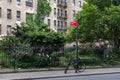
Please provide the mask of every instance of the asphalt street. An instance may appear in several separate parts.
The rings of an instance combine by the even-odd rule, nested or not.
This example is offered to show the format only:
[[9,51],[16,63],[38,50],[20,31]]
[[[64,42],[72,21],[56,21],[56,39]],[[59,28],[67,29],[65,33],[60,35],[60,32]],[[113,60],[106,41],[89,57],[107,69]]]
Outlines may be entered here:
[[66,77],[54,78],[40,79],[33,79],[36,80],[120,80],[120,73],[118,74],[104,74],[98,75],[94,75],[80,76],[70,77]]
[[[36,80],[34,79],[39,80],[41,79],[45,80],[43,79],[50,80],[120,80],[120,68],[99,68],[97,69],[87,69],[83,72],[75,73],[75,70],[68,70],[67,74],[64,73],[64,70],[47,71],[43,71],[31,72],[17,72],[13,73],[15,72],[11,73],[0,73],[0,80]],[[109,75],[104,75],[107,74]],[[104,79],[105,78],[107,79]]]

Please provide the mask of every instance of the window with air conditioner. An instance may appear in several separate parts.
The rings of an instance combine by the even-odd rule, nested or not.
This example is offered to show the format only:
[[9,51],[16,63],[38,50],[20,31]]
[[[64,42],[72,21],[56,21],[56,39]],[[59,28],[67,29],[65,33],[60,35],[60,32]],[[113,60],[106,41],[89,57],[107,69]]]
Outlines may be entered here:
[[75,0],[72,0],[73,5],[75,5]]
[[33,0],[26,0],[26,6],[31,7],[33,7]]
[[18,6],[19,4],[20,6],[21,1],[22,0],[18,0],[16,1]]

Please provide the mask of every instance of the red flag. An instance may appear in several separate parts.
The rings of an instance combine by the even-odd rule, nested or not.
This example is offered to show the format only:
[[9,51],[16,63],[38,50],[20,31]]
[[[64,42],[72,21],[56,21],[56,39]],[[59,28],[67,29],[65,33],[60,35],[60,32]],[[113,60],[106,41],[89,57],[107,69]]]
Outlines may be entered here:
[[78,22],[74,21],[75,22],[70,22],[70,26],[73,27],[77,27],[78,26]]

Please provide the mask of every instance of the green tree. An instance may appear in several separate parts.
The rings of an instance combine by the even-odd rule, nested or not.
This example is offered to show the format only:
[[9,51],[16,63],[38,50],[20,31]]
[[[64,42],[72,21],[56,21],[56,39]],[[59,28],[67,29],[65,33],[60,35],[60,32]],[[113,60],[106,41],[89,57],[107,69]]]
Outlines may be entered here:
[[90,4],[95,5],[99,8],[97,9],[104,10],[105,8],[106,7],[110,7],[112,2],[110,1],[112,0],[86,0],[87,4],[92,5]]
[[[30,44],[32,46],[38,47],[38,46],[45,49],[45,48],[49,48],[49,50],[45,50],[48,52],[51,50],[53,51],[52,47],[55,48],[55,46],[58,50],[62,45],[63,47],[64,42],[64,38],[62,34],[57,33],[49,29],[48,25],[47,25],[42,22],[42,18],[44,18],[47,14],[48,16],[51,10],[51,8],[48,2],[46,1],[48,0],[38,0],[37,8],[36,13],[34,18],[33,14],[31,14],[26,18],[28,18],[26,24],[22,23],[24,24],[20,24],[22,25],[20,26],[17,25],[13,32],[16,37],[20,40],[21,40],[21,42],[25,41],[25,42]],[[39,50],[41,50],[41,49],[37,49],[39,53]],[[52,48],[50,49],[49,47],[50,47]]]
[[39,25],[39,30],[41,30],[46,31],[44,30],[48,27],[44,24],[43,25],[42,19],[46,17],[45,16],[50,14],[51,10],[50,3],[46,0],[38,0],[37,8],[35,16],[35,20],[34,18],[36,24],[37,24],[38,27]]
[[120,4],[120,0],[112,0],[112,3],[117,6],[119,6]]
[[77,29],[73,28],[70,28],[69,26],[68,31],[66,35],[63,36],[65,36],[65,40],[67,43],[72,42],[76,41],[75,40],[75,30]]
[[105,13],[105,15],[101,17],[101,21],[100,19],[102,25],[104,26],[105,30],[103,31],[106,31],[107,36],[106,37],[113,42],[114,47],[119,48],[120,46],[120,22],[119,24],[120,18],[120,7],[118,6],[111,6],[110,8],[106,8]]
[[[107,5],[108,2],[108,4],[110,3],[109,0],[86,0],[87,2],[83,5],[82,10],[77,13],[76,17],[76,21],[80,22],[79,23],[79,41],[83,42],[90,41],[88,42],[93,42],[94,40],[103,39],[107,40],[112,41],[112,42],[114,46],[114,47],[118,48],[120,47],[119,43],[120,39],[120,26],[119,22],[120,18],[120,6],[116,6],[114,3],[114,6],[112,1],[111,4],[112,5]],[[99,6],[98,4],[99,2]],[[104,2],[106,3],[103,3]]]
[[37,47],[37,49],[35,49],[35,52],[39,53],[38,52],[45,55],[48,54],[50,54],[54,51],[58,51],[60,48],[61,47],[64,45],[65,40],[63,35],[59,33],[55,32],[40,32],[32,33],[32,31],[29,35],[30,44],[33,46]]

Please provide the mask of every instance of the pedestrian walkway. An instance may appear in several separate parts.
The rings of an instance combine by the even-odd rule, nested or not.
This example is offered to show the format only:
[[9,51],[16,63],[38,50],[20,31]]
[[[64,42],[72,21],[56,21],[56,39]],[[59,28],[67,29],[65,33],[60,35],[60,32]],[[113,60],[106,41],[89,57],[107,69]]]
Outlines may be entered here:
[[24,80],[28,80],[26,79],[30,80],[30,78],[33,79],[37,79],[38,78],[42,79],[45,78],[60,77],[75,76],[82,75],[80,76],[85,75],[89,75],[102,74],[106,74],[110,73],[108,74],[113,73],[120,73],[120,68],[100,68],[98,69],[87,69],[83,72],[81,72],[75,73],[75,70],[68,70],[67,74],[64,73],[64,70],[54,71],[47,71],[33,72],[28,72],[14,73],[8,73],[0,74],[0,80],[19,80],[23,79]]

